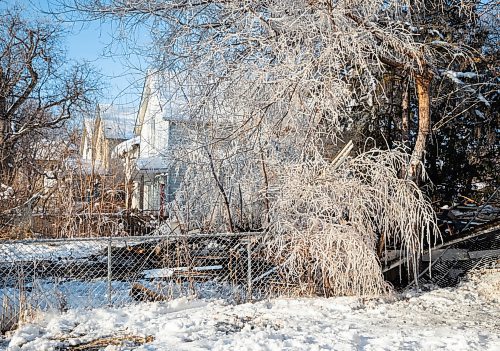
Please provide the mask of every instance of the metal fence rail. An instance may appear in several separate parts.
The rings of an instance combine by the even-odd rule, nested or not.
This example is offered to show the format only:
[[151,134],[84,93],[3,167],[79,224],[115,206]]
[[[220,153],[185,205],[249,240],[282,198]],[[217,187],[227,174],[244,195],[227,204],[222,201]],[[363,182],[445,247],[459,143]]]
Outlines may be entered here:
[[118,306],[137,301],[151,301],[166,300],[183,296],[194,295],[201,298],[218,297],[244,301],[262,293],[254,280],[271,269],[259,252],[262,235],[258,233],[225,234],[165,235],[154,236],[57,239],[9,241],[0,243],[0,331],[10,330],[24,315],[33,311],[54,309],[62,311],[72,308],[89,308],[105,306]]

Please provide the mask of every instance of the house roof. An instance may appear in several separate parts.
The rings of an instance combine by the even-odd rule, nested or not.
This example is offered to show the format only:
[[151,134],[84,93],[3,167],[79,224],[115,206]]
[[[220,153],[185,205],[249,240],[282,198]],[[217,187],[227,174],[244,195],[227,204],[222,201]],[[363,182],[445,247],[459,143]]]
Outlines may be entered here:
[[134,138],[124,141],[119,144],[114,148],[112,153],[112,157],[121,157],[132,150],[134,146],[140,145],[140,136],[135,136]]
[[83,159],[79,157],[72,156],[65,160],[65,166],[69,169],[80,172],[80,173],[85,174],[105,175],[106,171],[105,169],[99,160],[93,160]]
[[151,73],[148,77],[146,81],[147,88],[145,92],[150,95],[157,95],[163,119],[171,121],[190,121],[190,112],[192,101],[195,95],[195,90],[199,88],[196,84],[191,84],[192,78],[188,76],[185,72],[181,73],[170,71]]
[[135,111],[123,107],[112,105],[99,105],[99,115],[103,125],[105,138],[112,139],[126,140],[134,137],[134,130],[136,115]]
[[34,143],[35,156],[35,160],[40,161],[60,161],[78,152],[78,147],[66,139],[61,137],[57,137],[53,139],[44,138]]

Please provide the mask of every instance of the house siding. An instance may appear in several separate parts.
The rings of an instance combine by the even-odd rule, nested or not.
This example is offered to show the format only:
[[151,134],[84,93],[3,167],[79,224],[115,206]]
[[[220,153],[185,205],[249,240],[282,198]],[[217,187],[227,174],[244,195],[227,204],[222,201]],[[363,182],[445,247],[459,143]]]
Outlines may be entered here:
[[144,113],[142,120],[142,124],[140,133],[141,139],[140,158],[146,158],[160,155],[165,152],[165,148],[168,146],[169,126],[169,122],[163,119],[163,110],[158,96],[154,95],[148,98],[147,105],[145,109],[140,113]]
[[[169,172],[167,191],[167,201],[172,202],[175,198],[175,192],[179,189],[186,172],[186,165],[180,160],[176,160],[172,156],[172,163]],[[185,134],[185,130],[186,126],[182,123],[176,122],[171,121],[169,131],[169,140],[170,142],[169,147],[171,151],[171,155],[177,148],[181,148],[186,142]]]

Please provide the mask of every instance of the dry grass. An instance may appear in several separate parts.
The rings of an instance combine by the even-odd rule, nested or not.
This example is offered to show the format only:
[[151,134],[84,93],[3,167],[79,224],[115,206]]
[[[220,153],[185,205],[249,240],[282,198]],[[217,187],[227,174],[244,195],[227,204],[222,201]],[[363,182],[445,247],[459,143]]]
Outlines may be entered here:
[[121,335],[119,336],[111,336],[99,338],[86,343],[81,344],[72,346],[70,345],[63,348],[64,350],[85,351],[96,351],[101,350],[111,345],[115,346],[124,347],[124,349],[130,349],[135,348],[141,345],[152,342],[155,338],[152,336],[146,336],[146,337],[131,335]]

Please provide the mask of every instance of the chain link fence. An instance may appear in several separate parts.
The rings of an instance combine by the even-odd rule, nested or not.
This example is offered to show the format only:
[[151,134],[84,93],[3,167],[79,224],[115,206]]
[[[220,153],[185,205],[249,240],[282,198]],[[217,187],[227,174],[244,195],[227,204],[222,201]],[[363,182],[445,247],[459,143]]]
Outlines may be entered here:
[[[500,226],[499,187],[497,187],[480,207],[476,204],[458,205],[449,209],[442,220],[447,227],[444,232],[447,237],[444,243],[434,247],[431,253],[423,256],[422,258],[429,268],[419,274],[419,284],[444,287],[456,285],[470,271],[474,269],[494,268],[500,268]],[[457,232],[454,236],[453,229]]]
[[420,286],[434,286],[447,287],[456,285],[470,271],[476,269],[493,269],[500,268],[500,224],[490,228],[480,231],[471,234],[458,240],[453,240],[440,247],[435,249],[429,254],[423,256],[424,263],[431,263],[430,269],[426,269],[420,274],[419,281]]
[[0,327],[2,331],[10,330],[22,319],[39,310],[54,310],[63,311],[73,308],[92,308],[106,306],[119,306],[137,301],[158,301],[194,295],[200,298],[224,298],[239,302],[261,297],[265,294],[263,282],[271,276],[272,270],[260,251],[262,239],[261,233],[225,234],[161,235],[156,236],[21,240],[0,243]]
[[[291,295],[299,288],[286,279],[283,269],[275,257],[271,257],[264,233],[188,234],[181,234],[169,227],[164,231],[159,227],[149,235],[135,236],[115,236],[84,238],[62,238],[0,241],[0,332],[11,330],[23,319],[28,319],[39,311],[53,310],[62,311],[77,308],[116,307],[140,301],[163,301],[185,296],[195,296],[199,298],[221,298],[238,302],[280,295]],[[500,224],[496,220],[487,225],[461,232],[460,236],[433,249],[431,255],[422,256],[424,263],[432,262],[431,270],[426,269],[419,274],[419,285],[454,286],[470,270],[476,268],[500,268]]]

